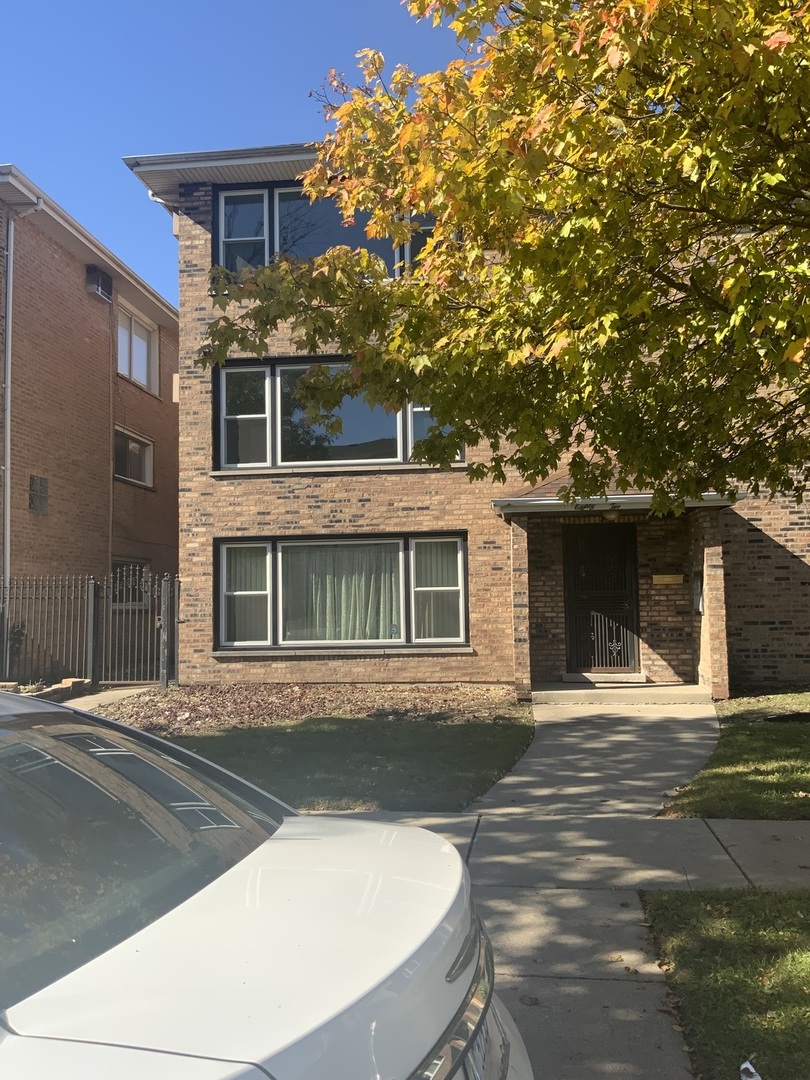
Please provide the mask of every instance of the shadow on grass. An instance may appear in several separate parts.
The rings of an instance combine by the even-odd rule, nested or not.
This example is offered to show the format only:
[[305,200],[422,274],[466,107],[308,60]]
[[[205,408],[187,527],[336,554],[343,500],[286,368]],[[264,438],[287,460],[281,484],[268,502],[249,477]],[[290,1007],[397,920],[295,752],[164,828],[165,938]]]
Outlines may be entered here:
[[751,1057],[763,1077],[798,1078],[810,1074],[810,916],[809,894],[736,891],[732,892],[645,893],[645,908],[664,958],[673,966],[668,980],[679,1001],[678,1009],[699,1074],[710,1080],[736,1076],[741,1061]]
[[233,728],[214,734],[175,737],[172,741],[248,779],[297,808],[335,810],[458,811],[484,792],[516,763],[532,740],[533,727],[524,723],[486,721],[444,724],[433,718],[401,719],[386,713],[381,717],[348,718],[322,717],[263,727]]
[[810,725],[791,722],[751,723],[735,722],[723,726],[717,747],[703,769],[687,787],[677,795],[667,809],[668,816],[745,819],[794,820],[810,819]]

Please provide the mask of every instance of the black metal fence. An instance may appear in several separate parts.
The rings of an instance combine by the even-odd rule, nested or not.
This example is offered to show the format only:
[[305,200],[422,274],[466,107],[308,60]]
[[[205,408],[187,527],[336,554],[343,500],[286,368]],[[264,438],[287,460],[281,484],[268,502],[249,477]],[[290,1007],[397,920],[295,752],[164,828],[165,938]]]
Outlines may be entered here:
[[139,566],[121,566],[103,580],[81,575],[23,577],[11,578],[5,588],[0,588],[0,663],[4,680],[27,684],[42,682],[51,684],[69,677],[88,678],[93,684],[159,682],[164,686],[176,679],[179,581],[169,576],[160,577]]

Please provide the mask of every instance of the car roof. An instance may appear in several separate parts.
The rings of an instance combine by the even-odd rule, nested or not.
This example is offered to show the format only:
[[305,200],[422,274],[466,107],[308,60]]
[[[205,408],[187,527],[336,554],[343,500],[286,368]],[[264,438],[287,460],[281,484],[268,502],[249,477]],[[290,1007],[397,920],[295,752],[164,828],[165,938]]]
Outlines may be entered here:
[[56,711],[61,712],[71,712],[71,709],[50,700],[0,690],[0,726],[7,722],[17,718],[51,714]]

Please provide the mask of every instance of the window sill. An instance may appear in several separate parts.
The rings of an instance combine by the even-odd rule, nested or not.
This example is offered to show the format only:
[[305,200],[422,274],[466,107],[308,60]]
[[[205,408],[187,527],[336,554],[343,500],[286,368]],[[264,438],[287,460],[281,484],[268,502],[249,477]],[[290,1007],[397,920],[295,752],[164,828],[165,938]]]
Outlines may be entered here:
[[126,477],[114,474],[114,478],[115,482],[120,483],[137,488],[141,490],[154,492],[156,490],[153,483],[145,483]]
[[307,475],[333,475],[337,473],[362,474],[376,473],[421,472],[425,471],[450,473],[467,471],[467,462],[455,462],[445,469],[421,463],[401,463],[351,464],[337,462],[325,465],[321,463],[302,466],[262,466],[239,468],[232,468],[212,470],[209,475],[214,479],[250,478]]
[[145,392],[157,400],[162,400],[159,391],[131,377],[120,371],[117,372],[118,377],[128,384],[137,388]]
[[316,658],[329,660],[338,659],[379,658],[409,658],[442,655],[475,655],[475,651],[470,645],[462,644],[445,645],[439,644],[434,646],[420,645],[389,647],[368,647],[338,648],[331,646],[312,648],[269,646],[265,647],[235,647],[215,649],[211,654],[214,659],[223,660],[280,659],[285,657],[292,659],[309,659]]

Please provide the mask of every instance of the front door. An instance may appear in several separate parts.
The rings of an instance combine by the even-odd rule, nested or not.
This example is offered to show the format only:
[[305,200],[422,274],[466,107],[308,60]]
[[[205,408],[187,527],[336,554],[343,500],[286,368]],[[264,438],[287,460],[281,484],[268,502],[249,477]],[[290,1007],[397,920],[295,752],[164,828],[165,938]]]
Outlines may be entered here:
[[569,672],[635,672],[639,670],[636,541],[634,525],[600,525],[569,525],[563,531],[567,666]]

